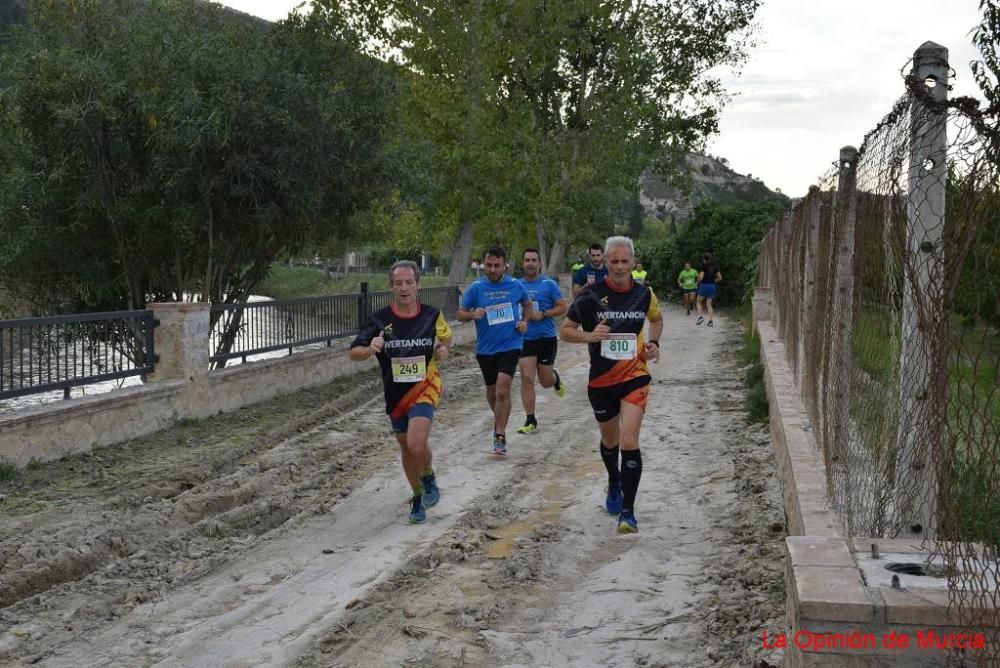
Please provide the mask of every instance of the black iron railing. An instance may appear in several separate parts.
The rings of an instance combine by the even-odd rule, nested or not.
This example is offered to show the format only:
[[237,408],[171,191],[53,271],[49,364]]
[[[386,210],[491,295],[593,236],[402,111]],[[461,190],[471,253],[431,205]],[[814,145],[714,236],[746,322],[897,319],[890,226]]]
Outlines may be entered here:
[[0,320],[0,399],[62,389],[67,398],[71,387],[134,376],[142,376],[153,371],[155,356],[153,340],[154,319],[151,310],[113,312]]
[[[224,366],[226,361],[238,358],[245,362],[248,356],[282,350],[292,353],[294,348],[324,343],[328,346],[335,340],[354,336],[372,312],[389,305],[391,298],[391,291],[369,291],[363,282],[359,293],[276,301],[255,302],[242,305],[230,304],[212,305],[211,310],[212,327],[210,360],[215,367]],[[439,309],[448,321],[454,319],[460,293],[455,285],[420,289],[420,300]]]

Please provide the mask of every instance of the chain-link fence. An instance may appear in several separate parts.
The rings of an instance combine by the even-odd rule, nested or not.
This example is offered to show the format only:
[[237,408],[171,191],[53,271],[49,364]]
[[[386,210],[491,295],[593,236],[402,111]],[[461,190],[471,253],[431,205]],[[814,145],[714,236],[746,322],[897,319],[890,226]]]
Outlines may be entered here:
[[827,464],[829,496],[849,536],[908,537],[924,542],[929,558],[948,578],[952,606],[966,627],[986,629],[990,665],[1000,665],[1000,563],[996,560],[1000,538],[1000,193],[996,109],[980,111],[974,99],[947,99],[947,50],[929,43],[917,50],[902,98],[856,149],[844,148],[837,167],[779,220],[762,241],[759,263],[760,285],[773,289],[775,322]]

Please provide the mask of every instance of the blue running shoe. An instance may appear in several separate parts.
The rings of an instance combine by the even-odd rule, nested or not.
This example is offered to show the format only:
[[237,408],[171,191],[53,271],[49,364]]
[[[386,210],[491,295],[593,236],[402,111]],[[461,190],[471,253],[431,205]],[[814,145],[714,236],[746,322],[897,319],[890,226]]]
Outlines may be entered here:
[[610,485],[606,497],[606,508],[608,513],[614,515],[622,513],[623,503],[623,494],[620,483],[612,487]]
[[408,520],[410,524],[418,524],[426,522],[426,512],[423,501],[421,496],[415,496],[411,498],[410,507],[411,508]]
[[426,477],[421,477],[423,489],[422,500],[425,507],[428,508],[435,506],[439,502],[440,496],[440,491],[436,481],[435,475],[433,474]]
[[617,531],[620,534],[630,534],[638,532],[637,521],[632,510],[620,512]]
[[493,454],[498,457],[507,457],[507,444],[504,435],[499,434],[495,434],[493,444]]

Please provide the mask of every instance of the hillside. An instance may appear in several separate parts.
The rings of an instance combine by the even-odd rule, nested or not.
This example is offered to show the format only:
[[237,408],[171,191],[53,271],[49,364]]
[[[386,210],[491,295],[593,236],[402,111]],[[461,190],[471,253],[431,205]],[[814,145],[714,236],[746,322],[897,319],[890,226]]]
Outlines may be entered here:
[[696,204],[703,202],[711,202],[726,206],[746,203],[755,204],[775,203],[785,205],[790,201],[785,195],[771,190],[761,181],[749,175],[738,174],[720,160],[701,154],[689,153],[686,158],[690,182],[684,189],[665,181],[650,168],[640,178],[640,200],[645,216],[665,220],[671,218],[678,222],[686,221],[691,215]]

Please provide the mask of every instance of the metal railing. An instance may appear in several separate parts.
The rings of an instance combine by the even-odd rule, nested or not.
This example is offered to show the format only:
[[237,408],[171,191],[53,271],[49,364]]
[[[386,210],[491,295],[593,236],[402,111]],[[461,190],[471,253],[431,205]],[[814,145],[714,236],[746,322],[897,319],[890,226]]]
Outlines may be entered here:
[[[224,366],[226,361],[238,358],[245,362],[248,356],[283,350],[291,354],[295,348],[324,343],[329,346],[333,341],[355,335],[371,313],[391,303],[391,291],[369,291],[366,283],[362,283],[360,293],[241,304],[220,304],[211,306],[211,363],[215,366]],[[460,293],[455,285],[420,289],[420,300],[439,309],[447,320],[454,320]]]
[[154,317],[150,310],[127,311],[0,320],[0,399],[9,398],[62,389],[67,399],[71,387],[134,376],[143,376],[153,371],[155,356],[153,340]]

